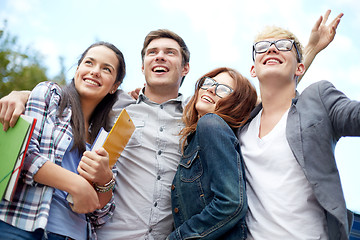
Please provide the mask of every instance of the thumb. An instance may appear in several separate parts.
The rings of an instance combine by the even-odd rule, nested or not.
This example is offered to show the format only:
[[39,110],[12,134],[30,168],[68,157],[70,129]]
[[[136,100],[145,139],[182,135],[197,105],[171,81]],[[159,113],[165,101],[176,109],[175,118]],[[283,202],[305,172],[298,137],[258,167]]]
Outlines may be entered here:
[[108,152],[104,149],[106,148],[101,147],[98,149],[94,151],[99,155],[104,157],[108,157]]

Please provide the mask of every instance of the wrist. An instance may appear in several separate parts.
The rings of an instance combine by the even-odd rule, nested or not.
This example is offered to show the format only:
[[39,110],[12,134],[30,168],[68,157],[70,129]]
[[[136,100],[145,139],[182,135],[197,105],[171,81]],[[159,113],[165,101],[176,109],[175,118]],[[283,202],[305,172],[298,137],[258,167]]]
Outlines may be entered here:
[[303,56],[310,55],[317,55],[317,53],[318,53],[323,49],[317,49],[316,46],[308,45],[304,48],[303,52]]
[[112,178],[114,178],[113,172],[109,169],[108,168],[108,172],[107,170],[105,176],[97,176],[97,178],[93,180],[93,183],[99,186],[103,186],[107,184],[107,183],[111,181]]
[[103,193],[110,191],[112,191],[115,187],[115,178],[113,177],[112,176],[111,180],[103,185],[99,185],[95,183],[93,185],[96,192]]

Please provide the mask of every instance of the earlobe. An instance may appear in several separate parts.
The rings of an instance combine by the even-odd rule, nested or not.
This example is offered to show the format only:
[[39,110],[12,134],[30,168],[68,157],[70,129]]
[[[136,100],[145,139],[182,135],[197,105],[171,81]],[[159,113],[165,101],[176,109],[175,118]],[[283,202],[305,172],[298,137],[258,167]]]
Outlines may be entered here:
[[110,90],[110,94],[114,94],[120,85],[120,83],[115,83],[114,86],[113,85],[111,92]]
[[256,76],[255,67],[254,64],[251,68],[250,73],[251,77],[255,78]]

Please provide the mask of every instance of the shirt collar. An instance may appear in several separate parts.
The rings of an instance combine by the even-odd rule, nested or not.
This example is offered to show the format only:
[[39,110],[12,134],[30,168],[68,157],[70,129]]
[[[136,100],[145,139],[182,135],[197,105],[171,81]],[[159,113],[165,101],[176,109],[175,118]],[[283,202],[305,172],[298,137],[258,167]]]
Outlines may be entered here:
[[297,102],[299,97],[299,93],[296,89],[296,93],[295,96],[292,100],[292,104],[295,105],[296,105]]
[[[142,88],[139,94],[139,96],[136,103],[138,104],[139,103],[142,101],[145,102],[153,102],[144,94],[145,88],[146,87]],[[183,95],[180,93],[179,92],[177,98],[173,99],[169,99],[169,100],[163,103],[160,104],[163,104],[172,102],[176,102],[183,103]]]

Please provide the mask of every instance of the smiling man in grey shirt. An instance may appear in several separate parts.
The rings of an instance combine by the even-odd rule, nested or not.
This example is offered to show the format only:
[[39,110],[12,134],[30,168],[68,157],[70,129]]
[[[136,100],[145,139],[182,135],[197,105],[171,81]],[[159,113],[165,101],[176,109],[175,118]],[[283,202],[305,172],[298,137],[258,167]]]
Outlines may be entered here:
[[165,239],[173,227],[173,222],[171,210],[171,185],[181,154],[179,144],[179,133],[183,126],[181,119],[182,115],[182,95],[178,91],[183,79],[189,71],[189,58],[190,54],[183,40],[173,32],[166,30],[151,31],[146,37],[142,53],[142,68],[146,81],[146,86],[142,89],[137,102],[124,92],[120,92],[118,101],[114,106],[114,112],[116,117],[124,107],[127,110],[137,128],[116,164],[118,169],[114,194],[116,206],[114,214],[108,222],[96,231],[99,239]]

